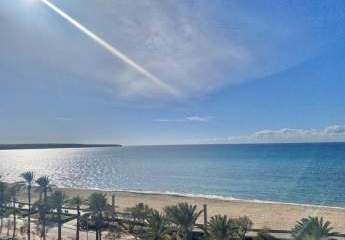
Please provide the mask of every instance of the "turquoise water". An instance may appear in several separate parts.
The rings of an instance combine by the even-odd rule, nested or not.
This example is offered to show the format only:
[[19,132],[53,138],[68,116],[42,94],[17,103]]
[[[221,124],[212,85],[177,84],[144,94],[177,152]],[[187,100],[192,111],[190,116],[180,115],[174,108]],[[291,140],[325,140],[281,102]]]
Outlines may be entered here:
[[320,144],[275,144],[241,145],[204,145],[182,146],[147,146],[112,148],[62,149],[40,150],[0,150],[0,174],[8,181],[17,181],[20,173],[27,170],[32,170],[38,175],[49,175],[55,185],[66,187],[93,188],[109,190],[126,190],[152,192],[203,195],[210,197],[220,197],[253,200],[311,204],[345,207],[345,143],[324,143]]

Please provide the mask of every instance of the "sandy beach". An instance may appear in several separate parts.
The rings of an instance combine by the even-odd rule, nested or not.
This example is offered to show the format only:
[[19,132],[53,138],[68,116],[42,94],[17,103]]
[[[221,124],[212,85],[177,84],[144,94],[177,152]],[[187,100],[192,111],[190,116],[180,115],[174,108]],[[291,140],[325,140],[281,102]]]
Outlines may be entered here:
[[[124,212],[126,208],[135,206],[138,203],[142,203],[147,204],[151,207],[160,210],[167,206],[176,204],[180,202],[186,202],[197,205],[200,211],[203,209],[203,205],[206,204],[208,211],[208,218],[217,214],[225,214],[231,217],[247,216],[253,221],[253,228],[258,229],[286,230],[289,231],[295,225],[296,221],[304,217],[313,216],[317,216],[322,217],[326,220],[330,221],[332,226],[336,232],[345,234],[345,209],[343,208],[304,205],[281,203],[259,202],[240,200],[229,200],[201,197],[184,196],[168,194],[143,193],[120,191],[109,191],[68,188],[58,188],[62,191],[70,198],[78,195],[86,200],[90,194],[94,192],[100,192],[107,195],[109,205],[112,201],[112,195],[115,195],[115,203],[117,212]],[[75,235],[76,221],[74,220],[65,224],[62,229],[63,239],[74,239]],[[95,239],[94,232],[90,232],[80,231],[80,240]],[[57,227],[49,228],[47,239],[56,239]],[[133,235],[125,234],[121,236],[121,240],[130,240],[134,239]],[[19,201],[26,201],[26,193],[22,192],[19,197]],[[38,200],[38,193],[33,190],[33,201]],[[285,239],[289,239],[289,235],[284,234],[280,236]],[[199,218],[199,223],[203,224],[203,214]],[[21,220],[18,220],[18,226],[21,226]],[[104,232],[105,237],[108,232]]]
[[[200,210],[202,210],[204,204],[207,204],[208,210],[208,217],[218,214],[226,214],[231,217],[248,216],[254,223],[254,228],[267,228],[281,230],[289,230],[294,226],[296,221],[304,217],[313,216],[321,216],[330,221],[336,232],[345,233],[345,209],[339,208],[333,208],[279,203],[262,203],[237,200],[230,200],[212,199],[200,197],[190,197],[170,195],[126,192],[99,191],[106,193],[109,198],[109,203],[111,203],[111,195],[115,194],[115,198],[117,209],[118,211],[122,211],[128,207],[131,207],[138,203],[144,203],[149,205],[150,207],[161,210],[166,206],[175,204],[179,202],[186,202],[198,205]],[[96,190],[73,189],[65,188],[62,190],[69,196],[73,196],[78,195],[84,198]],[[203,220],[202,215],[199,220],[200,224]]]

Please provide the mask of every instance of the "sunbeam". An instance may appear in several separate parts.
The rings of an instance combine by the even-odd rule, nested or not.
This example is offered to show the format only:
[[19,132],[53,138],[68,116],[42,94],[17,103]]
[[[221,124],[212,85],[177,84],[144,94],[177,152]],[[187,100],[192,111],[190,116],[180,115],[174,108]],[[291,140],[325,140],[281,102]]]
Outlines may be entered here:
[[143,67],[137,63],[132,59],[122,52],[114,47],[109,43],[84,26],[75,19],[66,13],[48,0],[39,0],[71,24],[77,28],[83,33],[98,44],[109,52],[114,56],[118,58],[133,68],[140,73],[147,77],[147,79],[161,88],[172,95],[177,96],[179,92],[174,88],[163,81]]

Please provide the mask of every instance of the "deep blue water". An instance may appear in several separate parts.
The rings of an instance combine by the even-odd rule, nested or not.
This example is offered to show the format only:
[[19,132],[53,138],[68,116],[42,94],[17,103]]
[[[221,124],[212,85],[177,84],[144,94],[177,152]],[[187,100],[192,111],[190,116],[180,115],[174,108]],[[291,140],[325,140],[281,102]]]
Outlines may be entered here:
[[243,199],[324,205],[345,207],[345,143],[322,143],[318,144],[269,144],[247,145],[204,145],[182,146],[147,146],[112,148],[63,149],[41,150],[6,150],[0,151],[0,173],[6,180],[13,181],[17,180],[20,173],[27,170],[32,170],[38,175],[49,175],[55,185],[67,187],[96,188],[111,190],[123,190],[165,192],[192,194],[213,195]]

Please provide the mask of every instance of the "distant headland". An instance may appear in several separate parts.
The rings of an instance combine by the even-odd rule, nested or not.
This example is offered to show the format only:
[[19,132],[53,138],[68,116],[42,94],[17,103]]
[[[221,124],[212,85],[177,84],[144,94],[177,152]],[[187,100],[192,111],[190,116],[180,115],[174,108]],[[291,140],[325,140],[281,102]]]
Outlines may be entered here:
[[67,148],[83,148],[102,147],[120,147],[123,145],[115,144],[74,144],[64,143],[60,143],[54,144],[56,143],[49,143],[47,144],[0,144],[0,150],[4,150],[27,149],[48,149]]

